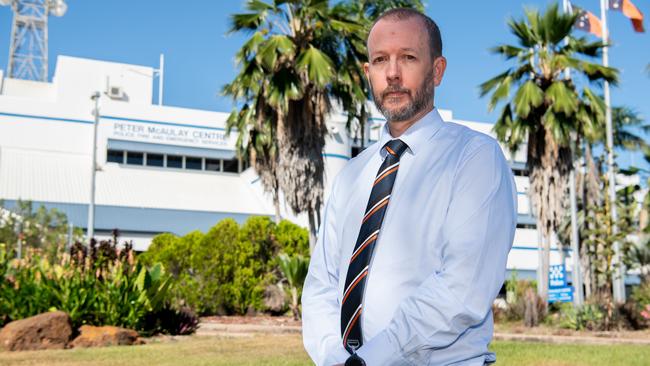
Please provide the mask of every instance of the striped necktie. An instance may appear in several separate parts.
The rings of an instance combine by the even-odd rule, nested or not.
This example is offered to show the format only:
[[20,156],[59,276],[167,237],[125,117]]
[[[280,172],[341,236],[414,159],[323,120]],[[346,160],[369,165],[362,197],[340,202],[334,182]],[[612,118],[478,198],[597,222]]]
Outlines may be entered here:
[[399,166],[401,156],[408,146],[398,138],[390,141],[384,145],[387,155],[381,166],[375,179],[356,243],[350,259],[345,285],[345,289],[342,300],[341,317],[341,329],[344,346],[352,355],[363,343],[360,319],[362,313],[364,288],[375,243],[377,239],[388,204]]

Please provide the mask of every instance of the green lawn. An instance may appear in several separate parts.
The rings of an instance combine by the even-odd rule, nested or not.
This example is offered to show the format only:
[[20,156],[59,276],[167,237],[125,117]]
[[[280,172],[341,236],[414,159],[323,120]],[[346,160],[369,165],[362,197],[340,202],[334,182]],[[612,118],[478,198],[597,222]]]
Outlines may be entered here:
[[[251,338],[189,337],[182,340],[147,344],[143,346],[64,350],[60,351],[0,352],[0,365],[47,365],[58,366],[85,365],[110,366],[179,365],[184,366],[203,365],[309,365],[310,361],[303,349],[299,335],[262,335]],[[552,366],[597,365],[650,365],[650,347],[625,345],[607,346],[561,345],[514,342],[497,342],[492,346],[498,357],[497,365],[535,365]]]

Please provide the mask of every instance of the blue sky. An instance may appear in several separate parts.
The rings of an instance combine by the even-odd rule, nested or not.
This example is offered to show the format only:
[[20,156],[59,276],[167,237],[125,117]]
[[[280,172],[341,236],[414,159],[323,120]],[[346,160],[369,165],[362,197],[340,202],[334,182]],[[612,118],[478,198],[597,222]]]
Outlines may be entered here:
[[[243,10],[244,0],[185,0],[181,1],[161,0],[118,0],[104,1],[68,0],[68,13],[62,18],[50,17],[49,36],[50,77],[54,69],[57,55],[68,55],[157,67],[160,52],[165,54],[165,104],[169,105],[228,112],[233,108],[232,100],[219,95],[220,88],[234,77],[236,70],[234,55],[247,37],[242,34],[228,34],[229,15]],[[542,8],[552,2],[547,0],[443,1],[426,1],[426,13],[437,21],[443,33],[444,53],[449,63],[445,79],[436,94],[436,104],[441,108],[453,110],[455,118],[493,123],[497,112],[487,113],[487,99],[479,98],[477,85],[504,70],[508,64],[488,51],[491,46],[514,41],[507,28],[506,22],[511,16],[522,17],[524,6]],[[613,44],[610,54],[610,63],[621,70],[621,84],[612,90],[613,105],[624,104],[633,108],[643,115],[646,120],[650,117],[650,77],[644,69],[650,61],[650,33],[634,34],[630,21],[620,13],[609,12],[610,28]],[[12,16],[9,8],[3,6],[0,10],[0,69],[6,69]],[[638,155],[625,154],[619,157],[619,163],[625,167],[631,163],[650,168]],[[650,30],[650,0],[633,0],[635,4],[646,16],[645,27]],[[574,4],[599,14],[599,0],[575,0]]]

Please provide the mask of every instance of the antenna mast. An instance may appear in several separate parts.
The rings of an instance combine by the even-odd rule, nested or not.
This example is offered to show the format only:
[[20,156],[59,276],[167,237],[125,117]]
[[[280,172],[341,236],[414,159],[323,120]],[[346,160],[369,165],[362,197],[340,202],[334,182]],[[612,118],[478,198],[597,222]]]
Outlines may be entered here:
[[59,17],[65,14],[67,7],[64,0],[0,0],[0,5],[11,6],[14,13],[9,54],[8,77],[13,78],[46,82],[48,77],[48,18],[50,14]]

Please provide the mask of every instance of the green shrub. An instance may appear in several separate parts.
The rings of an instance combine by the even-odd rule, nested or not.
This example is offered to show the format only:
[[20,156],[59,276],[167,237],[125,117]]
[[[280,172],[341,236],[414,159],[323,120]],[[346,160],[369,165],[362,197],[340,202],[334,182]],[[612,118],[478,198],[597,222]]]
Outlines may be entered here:
[[576,307],[571,303],[563,303],[559,306],[560,318],[559,326],[563,328],[577,330],[599,330],[603,329],[604,311],[598,304],[585,304],[580,307]]
[[234,313],[243,314],[252,310],[262,310],[264,287],[267,283],[271,282],[273,277],[270,261],[277,250],[277,245],[274,239],[275,225],[269,217],[250,217],[241,228],[237,243],[235,269],[233,274],[234,280],[230,290],[231,297],[229,306]]
[[149,265],[160,262],[173,277],[174,285],[171,291],[174,307],[178,309],[187,306],[200,314],[243,314],[253,311],[264,311],[263,297],[266,286],[277,282],[280,275],[278,253],[285,252],[292,256],[303,255],[308,264],[309,247],[307,230],[285,220],[276,225],[269,217],[251,216],[241,227],[232,219],[224,219],[211,228],[206,235],[196,231],[181,237],[170,234],[161,234],[155,237],[147,252],[140,255],[142,262]]
[[645,307],[646,305],[650,305],[650,281],[645,281],[640,284],[640,286],[635,288],[632,293],[631,298],[635,300],[641,307]]
[[195,310],[201,314],[226,314],[231,308],[231,288],[234,281],[234,272],[236,267],[239,236],[239,226],[235,220],[226,218],[210,229],[208,233],[204,235],[199,245],[192,254],[191,259],[192,267],[197,285]]
[[74,328],[83,324],[96,325],[114,325],[135,329],[145,334],[157,331],[148,327],[146,318],[169,307],[169,291],[172,284],[171,277],[165,273],[161,265],[156,264],[148,268],[135,260],[130,247],[120,251],[110,242],[97,243],[92,241],[89,250],[77,243],[71,255],[59,253],[59,263],[49,263],[38,250],[29,250],[24,258],[20,260],[8,258],[5,246],[0,246],[0,319],[2,323],[27,317],[55,309],[64,311],[70,315]]
[[199,231],[193,231],[182,237],[169,233],[160,234],[154,237],[150,246],[146,252],[139,255],[137,258],[145,264],[150,266],[156,263],[161,263],[165,269],[173,278],[174,285],[170,291],[171,297],[171,304],[174,308],[179,309],[186,307],[197,310],[200,306],[197,292],[198,288],[197,280],[194,275],[195,272],[192,266],[192,255],[201,244],[204,234]]
[[287,220],[282,220],[277,226],[275,234],[276,239],[279,245],[279,250],[290,256],[297,254],[304,256],[309,257],[309,234],[308,230],[293,223]]

